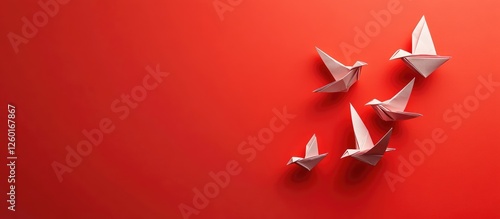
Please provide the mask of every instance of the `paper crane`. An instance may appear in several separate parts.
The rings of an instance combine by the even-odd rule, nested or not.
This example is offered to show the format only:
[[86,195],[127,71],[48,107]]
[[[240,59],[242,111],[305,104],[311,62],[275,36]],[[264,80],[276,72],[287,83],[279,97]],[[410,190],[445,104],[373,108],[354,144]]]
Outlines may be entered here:
[[374,145],[372,140],[366,127],[363,122],[354,108],[351,103],[350,107],[353,126],[355,136],[356,140],[356,149],[347,149],[344,153],[341,158],[349,157],[350,156],[355,158],[363,162],[370,164],[374,166],[378,163],[386,151],[392,151],[396,149],[388,147],[389,140],[392,133],[392,128]]
[[371,106],[382,120],[386,121],[390,121],[405,120],[415,118],[423,115],[410,112],[404,112],[409,99],[414,84],[415,78],[413,78],[405,87],[394,96],[390,99],[382,102],[377,99],[374,99],[366,104]]
[[335,81],[313,91],[314,92],[331,92],[329,93],[338,92],[347,92],[349,89],[359,78],[362,66],[367,65],[367,63],[362,62],[358,61],[352,66],[346,66],[337,61],[321,50],[316,47],[316,50],[334,78]]
[[450,56],[443,56],[437,55],[431,35],[427,24],[424,15],[417,25],[412,34],[412,53],[406,51],[401,49],[397,50],[394,54],[389,60],[401,59],[410,67],[419,73],[426,78],[434,71],[443,64],[451,58]]
[[314,167],[329,153],[326,153],[319,155],[318,151],[318,147],[317,140],[315,135],[313,135],[309,141],[306,146],[306,151],[305,156],[304,158],[298,157],[292,157],[287,164],[288,165],[295,163],[301,166],[310,171]]

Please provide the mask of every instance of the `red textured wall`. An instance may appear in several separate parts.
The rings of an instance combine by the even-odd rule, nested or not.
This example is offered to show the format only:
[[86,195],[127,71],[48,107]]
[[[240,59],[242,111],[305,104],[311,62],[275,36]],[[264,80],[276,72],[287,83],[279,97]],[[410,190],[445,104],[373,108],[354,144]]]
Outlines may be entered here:
[[[0,139],[0,164],[1,218],[184,218],[249,218],[499,218],[500,192],[498,124],[500,120],[500,70],[498,62],[500,12],[498,1],[421,1],[399,0],[362,1],[259,1],[235,0],[179,1],[55,1],[6,0],[1,3],[0,49],[1,53],[0,104],[0,123],[6,124],[8,117],[7,104],[15,105],[16,147],[15,183],[9,183],[7,124]],[[413,72],[399,60],[388,60],[397,49],[411,50],[411,33],[422,15],[426,17],[438,54],[454,57],[426,79]],[[353,104],[376,142],[392,127],[394,132],[388,146],[398,149],[386,154],[375,168],[351,158],[339,159],[346,149],[356,147],[348,103]],[[311,92],[333,80],[315,50],[315,45],[348,66],[359,60],[369,63],[363,69],[359,81],[346,93],[340,95]],[[407,109],[424,115],[412,120],[391,123],[380,120],[372,109],[363,105],[373,98],[383,100],[391,97],[414,77],[416,81]],[[305,145],[313,134],[317,135],[320,153],[330,153],[310,172],[295,165],[285,166],[291,156],[303,156]],[[15,212],[8,210],[10,185],[15,185]]]

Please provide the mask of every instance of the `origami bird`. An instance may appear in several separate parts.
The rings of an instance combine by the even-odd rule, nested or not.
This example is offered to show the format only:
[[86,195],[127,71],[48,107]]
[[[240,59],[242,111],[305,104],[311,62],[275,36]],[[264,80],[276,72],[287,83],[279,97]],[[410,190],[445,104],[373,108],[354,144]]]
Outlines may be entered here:
[[427,24],[424,15],[417,25],[412,34],[412,51],[411,53],[401,49],[397,50],[394,54],[389,60],[401,59],[411,68],[419,73],[426,78],[434,71],[443,64],[451,58],[450,56],[443,56],[437,55],[431,35]]
[[288,165],[295,163],[299,165],[310,171],[314,167],[329,153],[326,153],[319,155],[318,151],[318,147],[317,140],[315,135],[313,135],[309,141],[306,146],[306,151],[305,156],[304,158],[298,157],[292,157],[287,164]]
[[314,92],[331,92],[329,93],[338,92],[347,92],[349,89],[359,78],[362,66],[367,65],[367,63],[362,62],[358,61],[352,66],[346,66],[337,61],[321,50],[316,47],[316,50],[334,78],[335,81],[313,91]]
[[377,99],[374,99],[366,104],[371,106],[382,120],[386,121],[390,121],[405,120],[415,118],[423,115],[410,112],[404,112],[409,99],[414,84],[415,78],[413,78],[405,87],[394,96],[390,99],[382,102]]
[[356,149],[347,149],[344,153],[341,158],[349,157],[350,156],[368,164],[375,166],[380,160],[386,151],[392,151],[396,149],[388,147],[389,140],[392,133],[392,128],[374,145],[372,140],[366,127],[363,122],[354,108],[351,103],[350,107],[353,126],[355,136],[356,140]]

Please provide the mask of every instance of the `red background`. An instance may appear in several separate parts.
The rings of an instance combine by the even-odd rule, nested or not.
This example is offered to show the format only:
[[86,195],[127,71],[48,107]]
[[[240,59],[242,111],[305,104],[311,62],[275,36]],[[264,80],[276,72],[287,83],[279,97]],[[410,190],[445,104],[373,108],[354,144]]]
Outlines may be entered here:
[[[224,170],[228,161],[236,160],[242,169],[199,214],[191,218],[499,218],[500,195],[498,121],[500,91],[494,91],[455,129],[450,128],[456,123],[445,121],[442,116],[456,104],[462,104],[480,84],[478,76],[500,81],[498,62],[500,12],[498,1],[400,1],[401,13],[392,14],[390,23],[371,39],[368,45],[350,58],[343,54],[339,45],[344,42],[354,46],[355,26],[363,29],[368,22],[375,21],[369,11],[386,10],[388,1],[244,1],[223,14],[222,22],[211,1],[71,1],[60,8],[27,44],[21,44],[16,55],[6,35],[10,32],[21,34],[23,16],[30,18],[41,8],[36,1],[8,1],[1,2],[1,60],[0,99],[5,108],[8,102],[16,106],[17,137],[16,212],[7,211],[6,195],[1,196],[1,218],[182,218],[178,204],[193,206],[193,188],[201,188],[212,181],[208,172]],[[401,60],[387,61],[398,48],[411,49],[411,33],[422,15],[426,16],[438,53],[454,57],[426,79],[408,69]],[[398,149],[386,154],[377,166],[372,167],[351,158],[339,159],[345,149],[355,146],[349,111],[349,101],[355,106],[376,142],[391,126],[395,129],[389,145]],[[345,94],[311,93],[332,80],[315,50],[315,45],[349,66],[358,60],[367,62],[357,83]],[[102,118],[110,118],[116,127],[72,172],[64,174],[60,183],[51,166],[53,162],[65,163],[66,146],[73,148],[84,138],[82,131],[97,128]],[[416,82],[407,110],[425,115],[416,119],[394,123],[382,122],[365,103],[374,98],[385,100],[395,93],[415,76]],[[110,108],[111,103],[142,83],[146,66],[157,66],[171,74],[122,120]],[[238,151],[238,145],[268,126],[275,109],[285,108],[296,117],[261,150],[250,163]],[[441,128],[447,137],[413,172],[391,190],[384,173],[398,173],[401,158],[406,159],[419,148],[413,141],[431,138],[434,128]],[[313,133],[317,134],[320,153],[329,152],[328,156],[309,173],[296,165],[285,166],[291,156],[303,156],[305,145]],[[0,194],[8,193],[8,169],[1,164]],[[7,156],[6,137],[0,137],[2,158]],[[6,122],[7,110],[1,110],[1,119]]]

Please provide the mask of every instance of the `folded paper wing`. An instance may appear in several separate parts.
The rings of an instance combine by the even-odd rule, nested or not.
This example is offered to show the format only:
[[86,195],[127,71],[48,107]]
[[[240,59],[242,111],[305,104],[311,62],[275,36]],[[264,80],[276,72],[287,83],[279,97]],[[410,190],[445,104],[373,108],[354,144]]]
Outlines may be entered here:
[[394,96],[390,99],[382,102],[376,99],[369,102],[365,105],[370,105],[375,111],[379,117],[385,121],[390,121],[405,120],[415,118],[421,116],[421,114],[409,112],[404,112],[410,97],[411,92],[414,84],[415,78],[414,78],[400,91]]
[[350,156],[354,157],[356,159],[374,166],[378,163],[386,151],[391,151],[396,149],[388,148],[389,139],[392,133],[392,127],[375,145],[373,142],[366,127],[352,105],[350,105],[351,110],[351,114],[353,126],[356,142],[356,149],[347,149],[344,153],[341,158],[344,158]]
[[326,153],[319,155],[318,151],[318,147],[317,140],[315,135],[313,135],[306,146],[305,158],[297,157],[292,157],[287,164],[288,165],[294,163],[305,168],[306,169],[310,171],[329,153]]
[[359,78],[362,66],[367,64],[358,60],[353,66],[346,66],[334,59],[324,52],[317,47],[316,50],[331,74],[334,77],[335,81],[313,91],[314,92],[347,92],[349,89]]
[[437,55],[431,35],[427,24],[425,18],[425,16],[423,16],[417,25],[412,33],[412,53],[414,54],[421,55],[419,54],[428,55]]
[[415,28],[412,34],[412,53],[405,51],[401,49],[396,51],[390,59],[390,60],[397,59],[401,59],[409,66],[414,70],[421,74],[422,76],[427,77],[434,71],[443,64],[451,58],[450,56],[441,56],[437,54],[429,29],[424,16],[423,16]]

